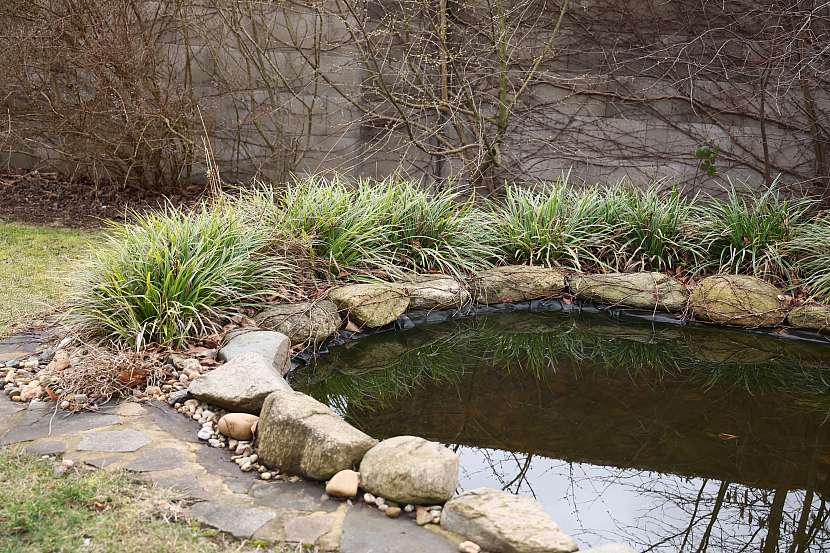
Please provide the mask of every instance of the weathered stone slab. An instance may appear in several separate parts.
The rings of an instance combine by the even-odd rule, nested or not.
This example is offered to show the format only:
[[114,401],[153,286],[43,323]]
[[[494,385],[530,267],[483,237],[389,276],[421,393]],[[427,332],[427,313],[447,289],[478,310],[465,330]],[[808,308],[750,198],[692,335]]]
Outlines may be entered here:
[[302,393],[291,391],[277,391],[268,396],[263,406],[258,428],[257,449],[260,460],[267,466],[286,472],[300,474],[318,480],[327,480],[341,470],[350,469],[358,465],[366,452],[378,442],[350,425],[325,405]]
[[103,469],[125,460],[127,458],[122,455],[110,455],[86,460],[84,463],[88,465],[99,469]]
[[48,455],[59,455],[64,453],[67,449],[67,444],[62,441],[40,441],[27,446],[23,449],[26,453],[37,456]]
[[267,308],[254,319],[260,327],[282,333],[288,337],[292,344],[320,343],[337,331],[341,323],[336,304],[328,300],[319,301],[277,305]]
[[492,268],[479,274],[473,285],[476,302],[484,304],[489,304],[526,301],[536,299],[546,299],[560,296],[565,291],[565,276],[562,271],[543,267],[518,265]]
[[341,540],[340,553],[365,553],[369,552],[388,553],[458,553],[457,545],[446,538],[419,527],[407,520],[391,519],[376,509],[361,506],[350,509],[345,518]]
[[424,275],[404,282],[397,283],[396,286],[406,295],[410,298],[408,309],[421,310],[444,309],[455,307],[460,307],[470,302],[471,296],[464,286],[455,279],[447,275]]
[[787,320],[790,325],[796,328],[821,331],[826,331],[830,330],[830,306],[817,304],[805,304],[792,309],[787,316]]
[[193,381],[188,389],[193,397],[230,411],[240,411],[258,415],[267,396],[277,390],[291,391],[290,386],[281,375],[262,355],[255,353],[246,353],[236,356],[230,361]]
[[10,423],[10,428],[0,439],[0,445],[8,445],[42,438],[50,436],[58,436],[77,433],[120,423],[122,418],[116,416],[89,412],[67,415],[59,414],[53,417],[53,412],[23,410],[15,415]]
[[77,449],[81,451],[122,452],[132,452],[137,450],[150,443],[150,439],[142,432],[132,429],[123,429],[125,430],[103,431],[90,433],[83,435]]
[[769,284],[757,278],[743,275],[718,275],[703,279],[690,293],[689,304],[697,318],[722,324],[749,327],[766,327],[781,324],[786,316],[786,310],[781,299],[781,291]]
[[443,503],[451,498],[455,493],[458,482],[459,466],[459,459],[457,454],[438,443],[412,436],[399,436],[382,441],[367,452],[360,463],[361,487],[372,494],[401,503],[425,504],[429,505]]
[[441,517],[441,526],[446,530],[457,533],[480,545],[483,550],[499,553],[569,553],[579,550],[576,542],[564,533],[558,525],[549,518],[540,504],[533,498],[485,488],[480,488],[465,493],[452,499],[445,504]]
[[146,450],[138,457],[126,465],[125,469],[134,472],[148,472],[168,470],[180,467],[183,461],[182,453],[178,450],[174,448],[155,448],[157,449]]
[[253,353],[258,354],[270,362],[280,375],[285,375],[290,367],[290,341],[287,336],[278,332],[259,329],[245,329],[233,330],[226,335],[224,344],[217,354],[218,359],[225,362],[230,362],[241,356]]
[[173,476],[166,476],[159,478],[152,478],[152,480],[157,486],[174,491],[188,498],[202,499],[204,500],[209,499],[213,496],[204,489],[199,481],[195,476],[188,474]]
[[354,284],[333,289],[328,293],[328,298],[337,305],[339,310],[347,313],[348,317],[358,325],[374,328],[381,327],[394,321],[405,312],[409,305],[411,299],[394,286],[387,284]]
[[666,274],[655,272],[645,272],[643,273],[618,273],[573,275],[568,277],[569,288],[578,297],[615,305],[620,305],[651,310],[655,309],[678,313],[685,309],[688,297],[688,292],[682,283]]
[[284,541],[288,543],[294,543],[306,545],[315,545],[320,538],[332,530],[335,522],[335,517],[331,515],[310,514],[291,518],[284,522]]
[[202,523],[228,533],[239,539],[250,539],[256,531],[275,517],[275,513],[269,510],[260,508],[253,508],[223,504],[216,502],[207,501],[194,504],[190,510],[191,517]]
[[323,491],[318,483],[307,481],[302,481],[290,483],[269,483],[258,481],[252,484],[248,492],[258,505],[279,510],[314,511],[322,511],[331,512],[336,510],[339,504],[334,501],[321,501]]

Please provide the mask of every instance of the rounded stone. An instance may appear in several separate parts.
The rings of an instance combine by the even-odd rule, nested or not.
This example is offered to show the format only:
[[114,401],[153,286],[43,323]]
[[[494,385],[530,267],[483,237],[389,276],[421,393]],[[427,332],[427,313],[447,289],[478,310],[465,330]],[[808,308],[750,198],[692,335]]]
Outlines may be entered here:
[[359,473],[352,470],[341,470],[332,477],[326,484],[326,494],[331,497],[351,498],[357,495],[358,488],[360,477]]
[[229,413],[220,418],[216,426],[216,430],[220,433],[230,438],[237,440],[251,440],[253,436],[252,427],[256,423],[260,417],[246,413]]
[[399,436],[382,441],[367,452],[360,463],[361,483],[363,488],[373,494],[399,503],[428,504],[442,503],[448,500],[454,495],[458,481],[459,459],[456,453],[437,443],[413,436]]

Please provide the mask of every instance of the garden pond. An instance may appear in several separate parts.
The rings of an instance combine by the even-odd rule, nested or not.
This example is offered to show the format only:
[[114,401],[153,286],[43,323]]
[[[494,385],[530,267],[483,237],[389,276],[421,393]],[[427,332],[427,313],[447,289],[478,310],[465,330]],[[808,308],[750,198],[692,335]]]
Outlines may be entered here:
[[814,552],[830,550],[830,345],[720,328],[659,323],[600,313],[559,312],[490,314],[374,335],[336,347],[293,374],[293,385],[333,407],[352,424],[379,439],[400,435],[416,435],[445,444],[459,453],[461,461],[460,491],[486,486],[536,497],[564,530],[582,544],[597,545],[611,541],[623,542],[642,552]]

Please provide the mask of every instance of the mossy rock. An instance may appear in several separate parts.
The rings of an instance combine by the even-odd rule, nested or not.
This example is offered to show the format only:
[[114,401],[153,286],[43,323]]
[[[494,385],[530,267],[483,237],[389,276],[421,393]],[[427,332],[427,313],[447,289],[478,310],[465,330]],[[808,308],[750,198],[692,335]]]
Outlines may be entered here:
[[261,312],[255,319],[259,327],[279,332],[288,336],[291,341],[292,345],[310,343],[318,344],[336,332],[340,325],[341,321],[335,304],[328,300],[319,300],[321,301],[274,305]]
[[411,299],[402,291],[393,285],[382,283],[384,284],[359,284],[349,285],[333,289],[327,294],[329,299],[356,324],[370,328],[376,328],[381,327],[394,321],[407,310]]
[[470,302],[470,295],[464,286],[450,275],[416,275],[403,282],[399,282],[395,286],[410,298],[409,309],[427,310],[460,307]]
[[785,306],[780,297],[782,292],[772,285],[754,277],[742,275],[718,275],[703,279],[690,293],[689,304],[697,318],[715,323],[745,327],[769,327],[781,324],[786,316]]
[[537,299],[547,299],[561,296],[565,288],[565,274],[559,270],[542,267],[517,265],[492,268],[479,274],[474,285],[476,302],[483,304],[490,304],[527,301]]
[[817,304],[806,304],[794,308],[789,313],[787,319],[789,324],[794,328],[814,330],[825,332],[830,331],[830,306]]
[[594,300],[614,305],[620,305],[650,310],[657,309],[672,312],[679,312],[685,309],[688,297],[688,292],[683,284],[670,276],[659,272],[644,272],[642,273],[622,273],[573,275],[568,278],[569,287],[577,297]]

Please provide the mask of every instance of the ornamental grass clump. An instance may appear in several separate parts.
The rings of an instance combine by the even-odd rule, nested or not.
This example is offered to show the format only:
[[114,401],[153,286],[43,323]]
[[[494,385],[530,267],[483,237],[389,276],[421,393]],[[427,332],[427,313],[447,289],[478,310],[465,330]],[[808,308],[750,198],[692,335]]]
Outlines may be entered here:
[[217,330],[224,320],[287,290],[291,283],[292,266],[284,257],[269,251],[269,237],[260,227],[248,223],[229,202],[218,201],[204,204],[190,211],[172,207],[154,213],[135,215],[132,223],[110,227],[77,290],[74,312],[91,332],[119,345],[138,349],[150,343],[180,345],[189,337],[209,334]]
[[796,260],[788,251],[787,245],[800,225],[805,222],[807,213],[814,201],[808,199],[789,200],[782,197],[777,187],[773,185],[761,193],[742,197],[732,185],[725,200],[714,198],[702,208],[701,213],[705,229],[704,243],[707,248],[707,259],[702,268],[710,272],[716,272],[751,275],[781,283],[786,283],[792,280],[795,269]]
[[606,249],[612,246],[615,229],[603,219],[603,199],[595,188],[577,189],[571,186],[564,180],[546,185],[537,191],[515,186],[508,187],[503,203],[492,205],[492,211],[495,222],[494,231],[505,257],[511,262],[535,264],[577,270],[587,270],[607,267],[602,258],[607,257]]
[[824,214],[809,222],[804,223],[794,230],[792,237],[784,249],[799,259],[798,265],[809,293],[823,303],[830,303],[830,214]]
[[701,259],[703,252],[699,239],[699,230],[696,224],[695,198],[686,200],[676,188],[662,192],[658,181],[645,188],[639,188],[623,183],[607,188],[604,193],[605,202],[604,217],[608,225],[616,231],[613,237],[616,246],[610,249],[615,256],[606,260],[607,264],[621,271],[670,271],[694,266]]
[[257,207],[247,212],[265,214],[258,216],[274,235],[285,241],[295,241],[304,246],[306,255],[320,271],[334,276],[380,274],[395,277],[408,272],[426,272],[441,271],[458,275],[488,267],[498,251],[490,238],[487,216],[468,202],[461,201],[458,194],[448,189],[430,192],[414,181],[391,177],[383,181],[365,180],[354,182],[339,178],[326,179],[313,177],[294,181],[284,190],[278,191],[266,186],[244,195],[241,203]]

